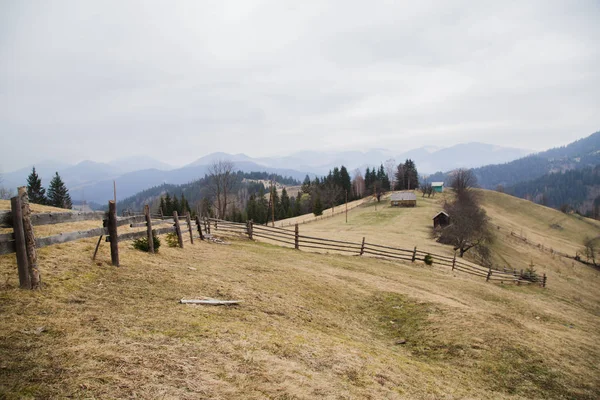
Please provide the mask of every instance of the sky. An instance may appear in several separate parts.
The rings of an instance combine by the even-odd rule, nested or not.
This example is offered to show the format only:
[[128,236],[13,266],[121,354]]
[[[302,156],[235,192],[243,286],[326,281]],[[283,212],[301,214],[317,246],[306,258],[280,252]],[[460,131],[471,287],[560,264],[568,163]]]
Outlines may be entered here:
[[450,146],[458,143],[479,142],[537,150],[566,144],[600,130],[600,0],[551,1],[355,1],[351,0],[287,1],[224,0],[212,1],[59,1],[0,0],[0,171],[9,171],[48,159],[74,163],[86,159],[104,162],[134,154],[153,157],[174,165],[183,165],[211,152],[245,153],[254,157],[288,155],[301,150],[363,150],[383,147],[397,153],[423,146]]

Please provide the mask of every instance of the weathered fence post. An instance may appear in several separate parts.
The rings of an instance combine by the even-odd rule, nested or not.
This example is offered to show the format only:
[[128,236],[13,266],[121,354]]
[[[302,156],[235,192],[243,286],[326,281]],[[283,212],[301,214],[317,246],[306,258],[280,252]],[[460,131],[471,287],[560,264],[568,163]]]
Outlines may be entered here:
[[164,216],[163,212],[162,207],[159,208],[160,212],[161,220],[164,220]]
[[542,287],[545,288],[546,286],[547,277],[545,273],[543,275],[542,283]]
[[31,286],[32,289],[40,289],[41,279],[39,268],[37,264],[37,257],[35,237],[30,217],[31,212],[29,205],[29,201],[26,187],[18,187],[18,196],[20,197],[24,236],[28,262],[28,268]]
[[249,238],[249,240],[252,240],[253,238],[253,220],[251,219],[247,221],[247,234]]
[[193,233],[191,223],[191,217],[189,211],[187,211],[186,216],[186,221],[187,223],[190,236],[190,241],[192,245],[193,243]]
[[20,196],[11,198],[11,212],[13,220],[13,228],[16,254],[18,271],[20,286],[23,289],[31,289],[31,281],[29,273],[27,251],[25,241],[25,236],[23,228],[22,210]]
[[118,238],[117,223],[116,204],[112,199],[109,203],[109,207],[107,227],[110,240],[111,260],[113,266],[119,267]]
[[197,214],[196,219],[197,228],[199,233],[199,235],[201,240],[204,240],[204,236],[202,232],[202,225],[199,217]]
[[180,226],[179,221],[179,219],[177,211],[173,211],[173,215],[175,226],[176,233],[178,238],[179,247],[182,248],[183,248],[183,240]]
[[361,247],[359,256],[360,255],[361,257],[364,253],[365,245],[365,237],[363,237]]
[[455,268],[456,260],[456,252],[455,250],[453,259],[452,264],[452,270],[456,269]]
[[209,222],[208,217],[205,217],[205,223],[207,228],[206,229],[208,234],[211,234],[210,225],[210,220]]
[[412,257],[412,262],[415,262],[416,258],[417,248],[415,245]]
[[148,252],[153,254],[155,253],[153,236],[151,219],[149,205],[145,205],[144,207],[144,211],[147,228],[148,250]]
[[299,250],[299,227],[297,223],[295,225],[295,249],[298,250]]
[[492,270],[490,266],[488,273],[486,277],[486,282],[489,281],[490,278],[492,274]]

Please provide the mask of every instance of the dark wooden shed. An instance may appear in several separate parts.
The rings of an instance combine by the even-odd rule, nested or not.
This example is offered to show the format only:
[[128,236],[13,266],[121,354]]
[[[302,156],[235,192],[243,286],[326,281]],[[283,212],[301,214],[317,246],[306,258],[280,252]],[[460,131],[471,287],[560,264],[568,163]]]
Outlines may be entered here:
[[444,211],[441,211],[433,217],[433,224],[434,228],[448,226],[450,222],[450,218],[448,214]]
[[397,193],[393,193],[391,197],[390,204],[393,207],[416,207],[416,195],[412,192],[399,192]]

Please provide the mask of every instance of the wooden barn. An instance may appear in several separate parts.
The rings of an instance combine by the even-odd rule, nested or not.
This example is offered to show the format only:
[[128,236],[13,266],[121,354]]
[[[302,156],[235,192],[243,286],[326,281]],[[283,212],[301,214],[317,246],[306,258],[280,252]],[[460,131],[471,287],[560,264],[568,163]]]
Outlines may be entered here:
[[433,217],[433,224],[434,228],[440,227],[441,228],[448,226],[450,222],[450,218],[448,214],[444,211],[441,211]]
[[391,207],[416,207],[416,196],[414,192],[400,192],[391,194]]

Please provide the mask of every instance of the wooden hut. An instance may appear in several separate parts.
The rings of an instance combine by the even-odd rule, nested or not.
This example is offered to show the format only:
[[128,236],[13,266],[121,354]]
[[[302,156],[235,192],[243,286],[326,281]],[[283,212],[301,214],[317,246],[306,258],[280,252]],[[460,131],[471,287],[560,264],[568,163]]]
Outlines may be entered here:
[[444,189],[444,182],[433,182],[431,183],[433,191],[440,193],[442,193]]
[[393,193],[391,196],[391,207],[416,207],[416,197],[415,193],[411,191],[412,192],[403,192]]
[[450,222],[450,218],[448,214],[444,211],[441,211],[433,217],[433,224],[434,228],[438,228],[438,227],[442,228],[448,226]]

